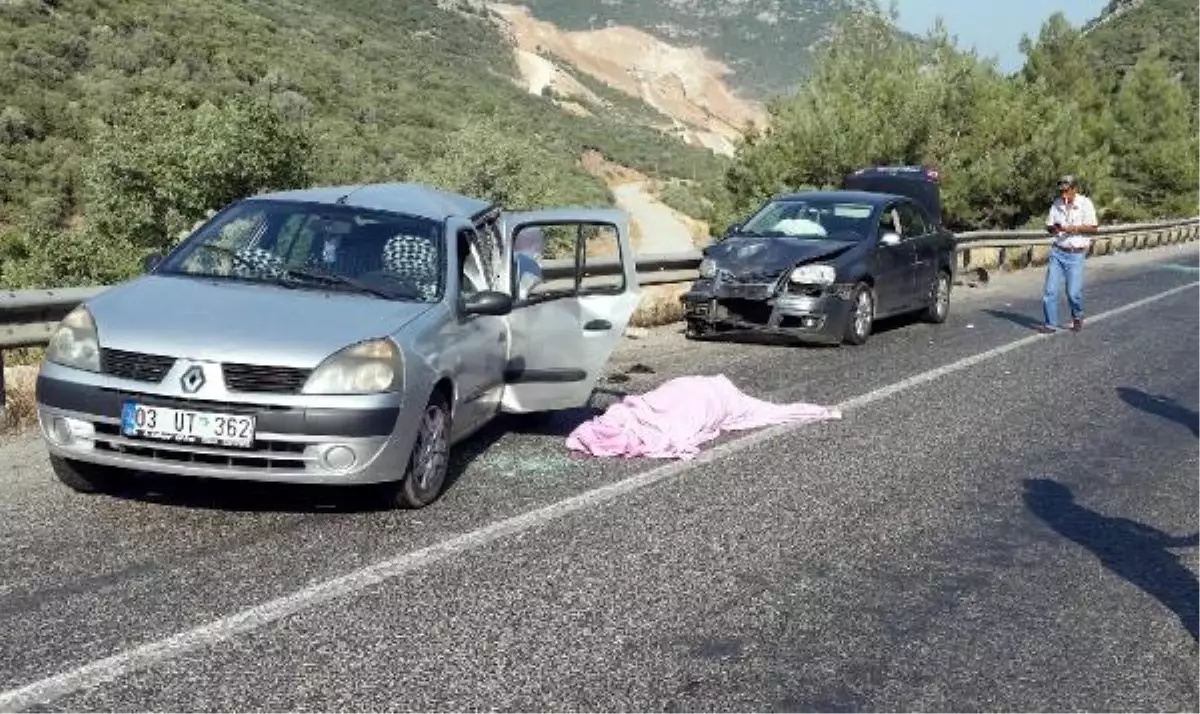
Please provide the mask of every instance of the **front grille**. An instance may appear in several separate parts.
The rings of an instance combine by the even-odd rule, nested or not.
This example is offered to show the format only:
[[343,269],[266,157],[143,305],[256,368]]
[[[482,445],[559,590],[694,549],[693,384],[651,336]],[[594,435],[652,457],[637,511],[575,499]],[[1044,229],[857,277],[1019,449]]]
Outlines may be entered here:
[[167,356],[148,354],[101,347],[100,358],[102,373],[120,378],[137,381],[157,383],[161,381],[174,365],[175,358]]
[[731,319],[735,321],[760,325],[768,324],[772,311],[772,307],[764,302],[738,299],[723,299],[718,302],[724,308]]
[[135,439],[122,436],[118,424],[96,424],[96,448],[101,451],[166,462],[242,470],[303,470],[312,458],[304,455],[305,443],[257,439],[252,450],[245,450],[195,444],[186,444]]
[[299,392],[311,374],[311,370],[285,367],[237,364],[222,364],[226,386],[230,391],[239,392],[288,394]]
[[769,271],[760,271],[756,272],[750,271],[739,273],[735,273],[728,270],[721,270],[719,275],[721,282],[729,284],[773,284],[778,281],[783,272],[777,270]]

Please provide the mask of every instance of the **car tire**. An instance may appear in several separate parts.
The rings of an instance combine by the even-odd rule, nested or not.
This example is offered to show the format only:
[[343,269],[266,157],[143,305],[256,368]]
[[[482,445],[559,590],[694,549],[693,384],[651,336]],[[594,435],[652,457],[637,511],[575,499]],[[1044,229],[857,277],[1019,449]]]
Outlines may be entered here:
[[944,323],[948,316],[952,284],[950,274],[944,270],[940,270],[930,290],[930,301],[922,316],[925,321],[936,324]]
[[435,392],[431,397],[422,414],[403,479],[391,485],[392,505],[403,509],[412,510],[424,508],[439,499],[446,485],[449,465],[449,438],[451,431],[452,417],[447,399],[439,392]]
[[[866,343],[870,337],[874,322],[876,306],[874,293],[870,286],[864,283],[858,283],[852,291],[850,301],[851,309],[847,317],[843,341],[851,345],[861,345]],[[865,309],[865,315],[859,314]]]
[[49,459],[52,470],[59,481],[77,493],[92,494],[108,493],[114,490],[117,482],[117,475],[112,468],[96,464],[66,459],[58,456],[50,455]]
[[684,334],[686,340],[702,340],[709,335],[709,331],[705,325],[699,320],[685,320],[685,329]]

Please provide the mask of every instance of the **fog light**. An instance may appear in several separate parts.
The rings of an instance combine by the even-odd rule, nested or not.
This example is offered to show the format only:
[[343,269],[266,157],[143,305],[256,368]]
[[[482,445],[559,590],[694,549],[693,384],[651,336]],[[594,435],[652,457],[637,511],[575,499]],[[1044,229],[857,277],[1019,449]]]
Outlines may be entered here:
[[353,449],[345,445],[336,445],[326,449],[322,455],[322,462],[325,467],[331,470],[338,471],[342,471],[352,468],[356,462],[357,456]]
[[68,446],[78,442],[82,445],[89,445],[94,441],[95,429],[92,423],[68,417],[55,416],[51,420],[48,435],[51,441],[60,446]]
[[62,417],[54,417],[51,421],[49,432],[50,439],[57,445],[65,446],[71,443],[73,435],[66,419]]

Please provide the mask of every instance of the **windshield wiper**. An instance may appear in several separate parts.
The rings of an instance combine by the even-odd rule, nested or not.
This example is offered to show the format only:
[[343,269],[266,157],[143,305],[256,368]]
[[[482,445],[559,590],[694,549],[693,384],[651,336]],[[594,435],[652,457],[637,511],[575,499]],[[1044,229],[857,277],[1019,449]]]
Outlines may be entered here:
[[375,295],[387,299],[393,299],[397,297],[416,298],[417,296],[404,291],[391,291],[369,285],[353,278],[315,269],[296,267],[283,268],[282,278],[296,278],[317,281],[325,283],[350,287],[362,292]]
[[387,299],[404,298],[415,299],[419,296],[408,291],[393,291],[372,286],[352,278],[321,270],[299,267],[281,267],[275,270],[258,266],[249,261],[239,252],[221,245],[203,242],[196,247],[231,257],[234,261],[268,274],[276,272],[275,281],[283,287],[294,287],[295,280],[305,280],[349,287],[358,291]]

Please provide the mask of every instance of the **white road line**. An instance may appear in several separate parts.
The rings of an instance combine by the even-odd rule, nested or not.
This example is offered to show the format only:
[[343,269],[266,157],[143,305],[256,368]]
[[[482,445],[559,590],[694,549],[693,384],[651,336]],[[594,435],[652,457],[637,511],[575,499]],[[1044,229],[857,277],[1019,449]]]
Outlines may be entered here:
[[[194,650],[243,634],[337,598],[357,593],[372,586],[455,555],[474,550],[505,537],[532,529],[578,511],[594,507],[796,430],[804,428],[804,424],[786,424],[761,430],[729,441],[702,453],[692,460],[672,462],[619,481],[461,535],[415,551],[409,552],[336,578],[319,583],[199,627],[119,653],[0,694],[0,711],[9,712],[43,704],[155,665]],[[845,411],[864,407],[943,376],[955,373],[1041,340],[1055,338],[1059,333],[1044,335],[1037,333],[844,401],[837,406]],[[1200,282],[1193,282],[1118,307],[1088,319],[1091,325],[1199,286]]]

